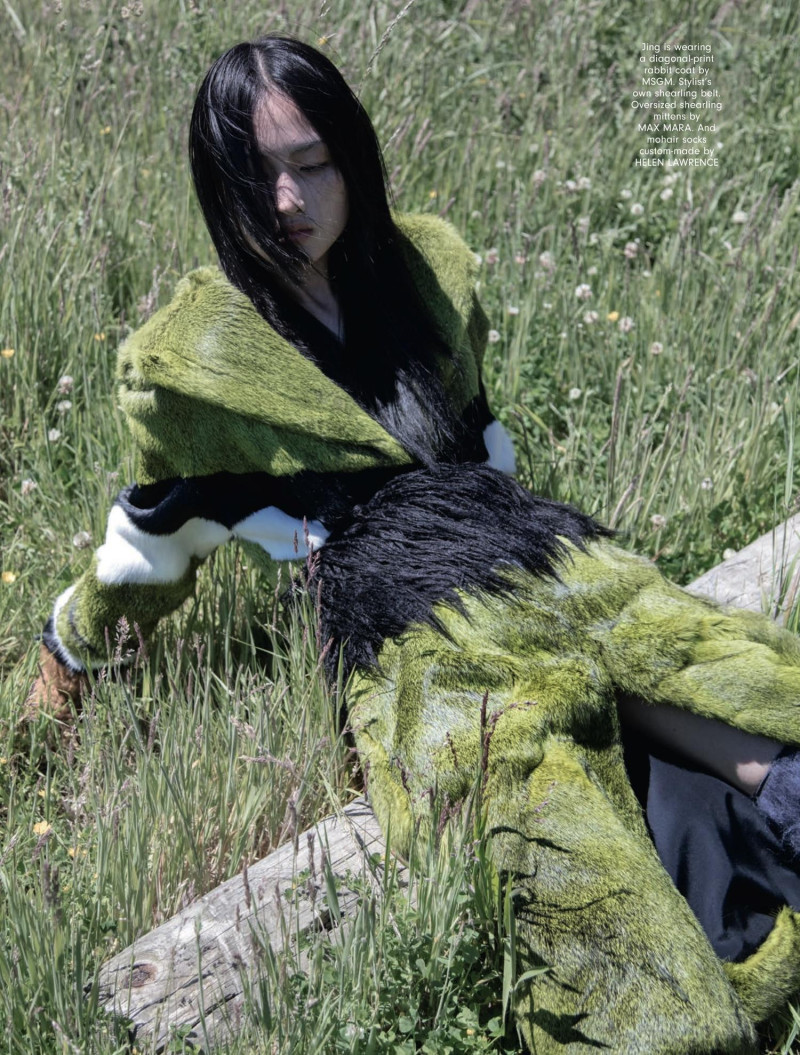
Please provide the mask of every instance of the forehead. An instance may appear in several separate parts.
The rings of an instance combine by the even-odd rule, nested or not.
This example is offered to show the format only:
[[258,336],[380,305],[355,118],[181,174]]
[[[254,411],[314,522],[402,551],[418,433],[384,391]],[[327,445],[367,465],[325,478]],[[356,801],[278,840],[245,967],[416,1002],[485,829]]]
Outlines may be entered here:
[[288,158],[322,142],[320,137],[295,103],[286,96],[275,92],[269,92],[264,95],[256,107],[254,115],[254,127],[256,142],[261,153]]

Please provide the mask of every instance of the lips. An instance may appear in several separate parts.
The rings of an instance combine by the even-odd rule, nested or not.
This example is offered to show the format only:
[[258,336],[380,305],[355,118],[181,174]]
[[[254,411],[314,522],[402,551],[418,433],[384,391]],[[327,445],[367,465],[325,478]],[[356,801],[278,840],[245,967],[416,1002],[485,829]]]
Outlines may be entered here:
[[296,226],[298,227],[287,228],[285,231],[285,237],[291,240],[301,240],[313,234],[313,228],[308,226]]

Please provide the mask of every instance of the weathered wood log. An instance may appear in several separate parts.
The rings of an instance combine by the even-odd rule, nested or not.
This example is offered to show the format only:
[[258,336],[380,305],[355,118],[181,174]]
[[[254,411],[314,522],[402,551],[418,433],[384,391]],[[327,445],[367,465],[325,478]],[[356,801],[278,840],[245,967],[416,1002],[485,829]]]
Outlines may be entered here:
[[[302,935],[318,929],[332,930],[346,926],[359,898],[352,877],[375,876],[373,857],[385,855],[385,847],[377,822],[365,800],[359,798],[339,814],[324,819],[292,844],[281,848],[211,892],[104,964],[99,974],[100,1005],[129,1021],[137,1038],[153,1042],[156,1051],[162,1051],[176,1029],[189,1029],[188,1037],[208,1051],[236,1031],[261,951],[268,942],[277,953]],[[770,532],[691,583],[691,592],[740,607],[766,611],[779,618],[786,613],[794,600],[800,578],[800,514]],[[319,894],[324,885],[324,870],[335,879],[338,904],[335,914]],[[287,900],[284,895],[301,877],[308,894],[291,901],[292,925],[287,925]],[[322,863],[322,848],[328,864]]]
[[763,611],[782,622],[794,604],[800,579],[800,513],[791,518],[699,577],[688,587],[692,592],[725,604],[757,611]]
[[[363,799],[357,799],[338,814],[330,817],[201,898],[104,964],[98,976],[100,1006],[131,1023],[131,1031],[137,1040],[145,1039],[161,1052],[178,1029],[207,1052],[238,1031],[246,992],[250,992],[262,958],[268,948],[278,951],[315,930],[332,931],[345,925],[363,891],[364,880],[379,884],[385,846],[373,813]],[[330,879],[335,884],[336,898],[327,897]],[[393,865],[402,880],[402,865]]]

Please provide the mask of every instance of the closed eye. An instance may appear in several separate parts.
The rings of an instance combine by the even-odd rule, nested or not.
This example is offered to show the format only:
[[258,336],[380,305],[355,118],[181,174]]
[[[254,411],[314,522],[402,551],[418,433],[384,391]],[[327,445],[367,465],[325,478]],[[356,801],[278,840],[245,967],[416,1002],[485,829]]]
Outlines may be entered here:
[[314,164],[297,166],[299,172],[304,173],[311,173],[323,170],[331,164],[328,160]]

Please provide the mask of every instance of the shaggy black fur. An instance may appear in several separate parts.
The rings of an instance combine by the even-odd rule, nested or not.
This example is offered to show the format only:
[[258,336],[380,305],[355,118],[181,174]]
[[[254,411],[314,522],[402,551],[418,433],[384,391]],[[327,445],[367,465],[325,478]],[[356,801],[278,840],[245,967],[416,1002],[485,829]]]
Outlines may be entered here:
[[377,655],[385,639],[398,636],[412,623],[427,623],[444,630],[431,609],[440,600],[464,611],[456,591],[507,593],[513,588],[502,570],[504,565],[518,566],[537,575],[557,577],[557,566],[565,557],[563,538],[582,548],[585,539],[613,534],[588,516],[569,506],[534,496],[506,475],[483,465],[435,466],[405,473],[390,481],[366,503],[353,509],[352,518],[337,527],[314,559],[310,572],[311,586],[319,591],[322,641],[334,643],[326,656],[331,673],[335,672],[341,643],[345,675],[355,666],[366,668],[377,665]]

